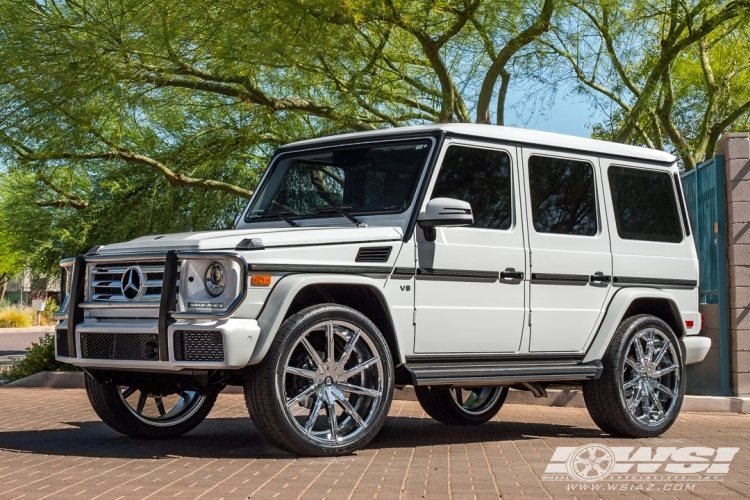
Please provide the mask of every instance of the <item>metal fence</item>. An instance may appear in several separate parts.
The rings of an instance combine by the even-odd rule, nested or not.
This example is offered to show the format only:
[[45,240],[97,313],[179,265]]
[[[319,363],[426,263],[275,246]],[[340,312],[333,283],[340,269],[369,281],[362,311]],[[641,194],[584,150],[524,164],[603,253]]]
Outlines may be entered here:
[[721,395],[730,395],[731,387],[727,276],[726,228],[724,174],[724,156],[716,156],[700,164],[695,169],[682,174],[682,183],[700,264],[700,276],[699,280],[701,304],[716,304],[718,308],[718,334],[720,390]]

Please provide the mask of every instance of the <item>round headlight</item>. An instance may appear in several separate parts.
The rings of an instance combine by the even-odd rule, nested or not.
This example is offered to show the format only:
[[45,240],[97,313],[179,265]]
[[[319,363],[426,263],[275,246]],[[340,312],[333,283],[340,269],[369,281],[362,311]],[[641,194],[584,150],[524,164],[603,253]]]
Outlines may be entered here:
[[226,273],[223,265],[218,262],[212,262],[208,267],[205,277],[205,286],[207,291],[210,296],[215,297],[219,296],[224,292],[226,284]]

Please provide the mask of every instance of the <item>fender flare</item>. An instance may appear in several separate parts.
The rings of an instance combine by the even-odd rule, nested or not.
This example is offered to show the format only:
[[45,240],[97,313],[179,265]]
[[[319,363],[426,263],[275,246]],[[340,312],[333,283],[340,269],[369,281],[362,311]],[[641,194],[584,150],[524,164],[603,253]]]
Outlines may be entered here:
[[[388,302],[383,293],[383,282],[361,275],[339,274],[297,274],[284,276],[271,291],[257,320],[261,331],[252,356],[248,362],[249,365],[259,363],[265,356],[269,349],[274,338],[284,319],[285,315],[298,293],[304,288],[311,285],[325,284],[338,285],[357,285],[370,287],[380,294],[384,305],[388,306]],[[400,364],[399,353],[392,353],[396,365]],[[390,315],[390,311],[387,311],[394,331],[396,331],[396,327]],[[399,337],[397,333],[395,341],[399,344]],[[403,347],[399,345],[399,350]]]
[[[596,333],[593,341],[590,345],[582,362],[585,363],[597,360],[602,360],[627,310],[634,301],[641,298],[666,299],[671,305],[674,313],[682,325],[682,317],[677,306],[674,296],[660,289],[628,287],[619,289],[613,296],[608,305],[603,319]],[[684,329],[675,333],[679,339],[683,337]]]

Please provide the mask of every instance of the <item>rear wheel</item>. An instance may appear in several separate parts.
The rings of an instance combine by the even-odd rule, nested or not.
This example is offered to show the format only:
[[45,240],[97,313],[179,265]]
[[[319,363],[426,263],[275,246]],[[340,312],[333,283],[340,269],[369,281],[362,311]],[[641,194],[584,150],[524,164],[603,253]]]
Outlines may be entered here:
[[87,374],[85,378],[85,384],[88,396],[93,408],[102,421],[118,432],[132,437],[150,439],[160,439],[177,437],[193,429],[206,418],[217,398],[217,394],[202,395],[195,391],[184,391],[168,394],[150,392],[133,387],[123,386],[98,382]]
[[449,425],[474,425],[481,424],[490,420],[499,412],[507,397],[508,387],[483,387],[461,388],[427,387],[417,386],[415,390],[418,399],[425,412],[434,419]]
[[602,362],[603,370],[600,379],[583,382],[583,393],[585,402],[591,417],[602,430],[615,436],[638,438],[656,437],[668,430],[675,422],[682,404],[685,388],[684,365],[678,340],[671,328],[662,319],[649,315],[639,315],[627,319],[621,323]]

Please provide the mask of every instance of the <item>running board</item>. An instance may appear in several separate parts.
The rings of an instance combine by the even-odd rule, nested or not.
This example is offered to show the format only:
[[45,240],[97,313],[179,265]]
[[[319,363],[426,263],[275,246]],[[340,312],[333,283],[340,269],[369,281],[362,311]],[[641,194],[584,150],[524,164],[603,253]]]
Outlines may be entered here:
[[437,360],[427,362],[423,361],[407,363],[403,366],[410,372],[414,386],[469,386],[473,385],[484,386],[510,385],[522,382],[545,382],[596,379],[601,375],[602,366],[599,360],[583,364],[573,361],[501,361],[441,362]]

